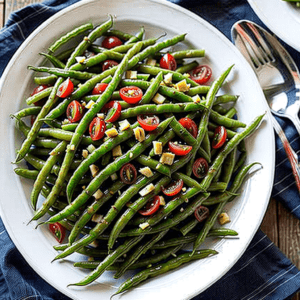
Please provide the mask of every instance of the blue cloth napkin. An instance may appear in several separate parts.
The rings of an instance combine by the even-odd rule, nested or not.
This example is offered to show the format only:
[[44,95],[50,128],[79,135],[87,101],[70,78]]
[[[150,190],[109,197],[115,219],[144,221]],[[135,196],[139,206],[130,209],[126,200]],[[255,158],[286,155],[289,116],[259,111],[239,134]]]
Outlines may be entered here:
[[[300,272],[259,229],[254,237],[247,250],[231,270],[217,282],[201,294],[192,299],[197,300],[203,299],[208,300],[276,299],[288,299],[300,289]],[[42,300],[65,300],[70,299],[57,291],[37,275],[22,257],[10,239],[0,218],[0,299],[11,300],[31,299]],[[48,18],[65,7],[77,2],[76,0],[48,0],[40,4],[32,4],[12,14],[4,28],[0,32],[0,75],[18,47],[35,28]],[[215,26],[230,39],[230,29],[235,22],[242,19],[247,19],[255,22],[264,27],[249,5],[246,0],[173,0],[172,2],[184,7],[199,15]],[[280,140],[276,138],[276,172],[272,195],[286,206],[300,220],[300,199],[291,172],[291,168],[283,150]],[[293,125],[286,120],[279,120],[285,131],[294,149],[298,152],[300,148],[298,135]],[[286,46],[289,51],[300,67],[300,55],[297,51]]]

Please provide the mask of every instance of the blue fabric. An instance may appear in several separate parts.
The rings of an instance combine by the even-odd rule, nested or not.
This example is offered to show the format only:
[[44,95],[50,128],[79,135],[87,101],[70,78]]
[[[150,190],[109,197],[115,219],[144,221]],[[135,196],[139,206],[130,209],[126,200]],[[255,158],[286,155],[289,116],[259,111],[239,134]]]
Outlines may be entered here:
[[[201,294],[192,299],[196,300],[205,299],[239,300],[246,299],[289,299],[300,287],[300,272],[261,231],[258,231],[245,253],[230,271],[216,283]],[[0,218],[0,299],[11,300],[31,299],[42,300],[64,300],[69,299],[49,285],[35,273],[22,257],[10,239]],[[32,4],[12,14],[4,28],[0,32],[0,75],[18,47],[35,28],[48,18],[65,7],[78,1],[72,0],[48,0],[40,4]],[[243,19],[251,20],[264,27],[258,18],[245,0],[173,0],[172,2],[182,6],[197,14],[215,26],[230,39],[230,28],[237,21]],[[274,186],[272,194],[275,198],[283,203],[296,217],[300,219],[300,199],[291,172],[291,168],[283,150],[280,140],[276,138],[276,170]],[[286,120],[279,120],[296,152],[299,152],[299,137],[294,127]],[[286,45],[288,50],[300,68],[300,54]]]

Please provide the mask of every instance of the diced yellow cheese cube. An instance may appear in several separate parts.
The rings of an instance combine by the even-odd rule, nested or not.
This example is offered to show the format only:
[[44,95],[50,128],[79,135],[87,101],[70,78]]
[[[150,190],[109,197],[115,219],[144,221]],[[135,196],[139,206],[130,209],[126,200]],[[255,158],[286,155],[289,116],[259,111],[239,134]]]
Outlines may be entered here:
[[89,154],[88,150],[84,149],[83,148],[82,153],[83,158],[87,158],[88,154]]
[[144,168],[139,169],[139,172],[145,176],[148,177],[148,178],[153,176],[153,174],[152,170],[148,167],[144,167]]
[[98,166],[97,166],[94,164],[93,164],[89,166],[92,176],[94,177],[98,174],[99,170]]
[[116,147],[112,149],[112,155],[115,157],[122,156],[122,150],[120,145],[117,145]]
[[120,131],[124,131],[128,129],[129,127],[130,129],[130,122],[129,124],[128,120],[123,120],[119,122],[119,127]]
[[170,165],[172,165],[174,161],[175,155],[175,154],[167,152],[163,153],[160,159],[160,163]]
[[106,129],[105,134],[108,135],[106,136],[110,138],[111,137],[117,136],[118,134],[118,130],[117,132],[116,128],[111,128],[107,130]]
[[103,195],[102,191],[99,189],[94,193],[93,197],[94,196],[96,200],[100,199]]
[[138,142],[143,142],[145,139],[145,133],[144,129],[140,127],[136,127],[134,130],[134,132],[136,140],[140,141]]
[[190,87],[190,86],[191,85],[186,83],[186,79],[185,79],[181,81],[176,84],[175,83],[175,88],[179,91],[181,92],[185,92],[189,91]]
[[192,97],[192,98],[195,103],[200,103],[201,101],[201,99],[199,95],[198,94]]
[[150,184],[146,186],[146,187],[139,191],[139,194],[142,196],[144,196],[148,194],[154,190],[155,188],[153,184],[151,182]]
[[168,74],[164,75],[164,81],[167,85],[168,84],[172,83],[172,73],[166,73]]
[[128,79],[137,79],[137,71],[128,70],[130,71],[126,71],[125,78]]
[[147,58],[145,63],[146,65],[150,65],[155,66],[157,61],[155,59],[151,58]]
[[90,100],[85,106],[85,108],[90,109],[93,105],[94,104],[96,103],[92,100]]
[[221,226],[222,225],[223,225],[230,222],[231,221],[229,215],[225,212],[221,213],[218,217],[218,220]]
[[144,223],[139,224],[139,227],[144,230],[145,229],[149,226],[149,223],[146,222]]
[[165,97],[158,93],[156,93],[156,94],[152,99],[153,102],[157,104],[163,104],[166,99]]
[[155,155],[159,155],[162,154],[163,148],[162,142],[157,141],[153,141],[153,147],[154,153]]
[[92,217],[92,221],[97,223],[101,223],[101,222],[103,219],[103,215],[98,214],[94,214]]

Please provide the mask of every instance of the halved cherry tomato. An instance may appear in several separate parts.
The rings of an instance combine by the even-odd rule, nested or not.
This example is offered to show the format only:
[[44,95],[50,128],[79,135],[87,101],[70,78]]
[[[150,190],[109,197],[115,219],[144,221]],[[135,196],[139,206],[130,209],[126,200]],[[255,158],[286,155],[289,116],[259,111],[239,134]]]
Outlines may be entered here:
[[201,222],[205,220],[209,216],[210,212],[208,208],[204,206],[200,205],[199,208],[198,206],[194,212],[195,218],[196,218],[198,222]]
[[105,119],[106,122],[113,122],[117,121],[121,114],[122,107],[118,101],[109,101],[109,102],[105,104],[101,111],[102,112],[106,113],[107,111],[107,115]]
[[[40,85],[36,87],[30,95],[31,96],[32,96],[44,90],[50,86],[48,85]],[[42,99],[34,103],[35,106],[42,106],[44,105],[46,100],[44,99]]]
[[194,138],[196,138],[198,133],[198,129],[196,123],[191,119],[186,117],[181,119],[180,118],[179,122],[183,127],[189,131]]
[[66,112],[68,120],[72,123],[79,121],[82,118],[83,114],[83,108],[81,104],[78,101],[74,100],[68,105]]
[[157,195],[149,201],[147,203],[142,209],[138,211],[141,215],[146,216],[152,215],[153,214],[159,209],[160,205],[160,196]]
[[44,90],[50,86],[48,85],[40,85],[36,87],[35,87],[33,91],[30,96],[32,96]]
[[89,133],[93,141],[99,140],[100,139],[104,136],[106,128],[106,124],[105,124],[104,120],[98,117],[95,117],[92,121],[89,126]]
[[132,184],[136,181],[137,175],[137,171],[135,167],[135,166],[130,163],[127,163],[121,168],[120,173],[120,177],[122,182],[126,184]]
[[135,86],[128,86],[121,88],[119,91],[120,97],[126,102],[130,104],[135,104],[141,100],[143,95],[143,93],[141,89]]
[[118,37],[114,36],[107,36],[107,38],[106,36],[102,42],[102,47],[109,49],[114,48],[114,47],[122,45],[123,43]]
[[104,71],[113,67],[119,64],[119,63],[113,60],[105,60],[102,65],[102,69],[103,73]]
[[49,228],[50,232],[52,232],[58,242],[61,243],[64,239],[66,234],[66,230],[65,229],[60,223],[56,222],[57,223],[49,224]]
[[162,192],[167,196],[173,196],[178,194],[182,190],[183,184],[184,184],[182,179],[178,179],[180,180],[174,181],[166,187],[161,187]]
[[104,92],[108,85],[107,83],[97,83],[92,92],[92,95],[98,95],[103,93]]
[[187,155],[192,149],[192,146],[179,144],[176,144],[172,142],[170,142],[168,143],[170,151],[176,155],[181,156]]
[[167,53],[160,59],[160,66],[161,68],[170,70],[175,71],[177,67],[177,63],[175,59],[171,54]]
[[65,98],[67,97],[73,92],[74,88],[74,87],[73,83],[69,78],[63,82],[58,88],[56,95],[61,98]]
[[203,178],[207,173],[209,168],[208,163],[204,158],[199,158],[194,162],[192,170],[195,177],[199,178]]
[[212,148],[217,149],[223,146],[227,138],[227,132],[225,127],[223,126],[219,126],[215,129],[212,143]]
[[158,117],[155,115],[139,115],[138,114],[137,119],[138,122],[145,131],[151,131],[155,130],[158,126],[160,121]]
[[190,72],[190,79],[191,79],[197,83],[200,84],[204,84],[207,82],[208,82],[212,75],[212,71],[210,67],[206,65],[199,65]]

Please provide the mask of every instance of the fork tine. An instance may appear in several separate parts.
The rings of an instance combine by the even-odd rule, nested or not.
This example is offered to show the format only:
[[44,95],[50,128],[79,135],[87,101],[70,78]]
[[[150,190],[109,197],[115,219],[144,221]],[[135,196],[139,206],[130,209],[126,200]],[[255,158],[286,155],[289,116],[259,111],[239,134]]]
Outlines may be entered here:
[[270,61],[270,60],[274,61],[275,59],[271,51],[271,47],[266,43],[266,37],[263,33],[263,36],[262,33],[256,25],[252,23],[247,23],[248,27],[251,31],[253,35],[256,39],[256,41],[259,45],[259,48],[266,61]]
[[240,45],[243,45],[243,47],[245,51],[249,57],[252,64],[256,68],[258,68],[261,64],[260,60],[259,59],[253,49],[256,47],[253,43],[252,39],[250,37],[246,32],[241,25],[242,24],[236,24],[236,26],[235,28],[238,34],[237,37],[239,37],[241,41]]

